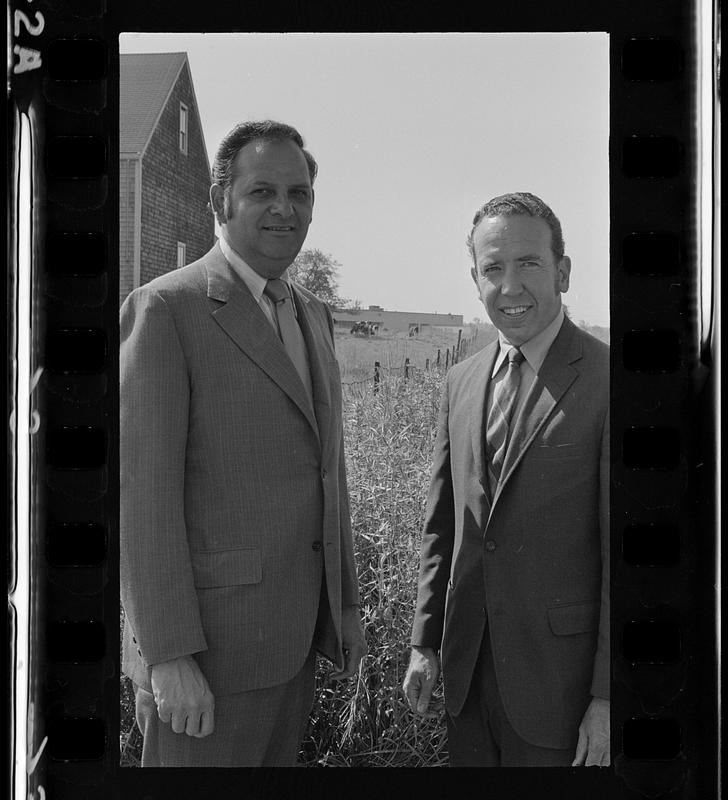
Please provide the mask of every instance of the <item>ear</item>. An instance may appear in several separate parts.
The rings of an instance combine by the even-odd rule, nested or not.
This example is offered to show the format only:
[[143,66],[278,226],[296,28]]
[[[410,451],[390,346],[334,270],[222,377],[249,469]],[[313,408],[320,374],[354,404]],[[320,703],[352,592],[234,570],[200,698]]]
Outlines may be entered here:
[[219,184],[213,184],[210,188],[210,203],[218,223],[222,225],[226,223],[226,217],[224,209],[225,191]]
[[473,266],[470,271],[471,276],[477,287],[479,285],[478,282],[478,277],[477,270],[475,266]]
[[557,284],[560,292],[563,293],[568,292],[570,280],[571,262],[569,256],[563,256],[560,260],[557,266],[557,272],[558,280]]

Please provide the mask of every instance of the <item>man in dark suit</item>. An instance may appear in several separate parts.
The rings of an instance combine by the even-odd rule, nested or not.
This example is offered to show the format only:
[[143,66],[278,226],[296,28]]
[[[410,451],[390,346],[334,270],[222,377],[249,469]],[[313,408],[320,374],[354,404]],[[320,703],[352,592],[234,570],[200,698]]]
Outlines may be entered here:
[[316,164],[296,130],[284,124],[269,121],[240,124],[222,141],[215,160],[210,198],[222,235],[211,251],[198,261],[135,289],[121,308],[121,589],[126,618],[122,668],[135,684],[137,720],[144,736],[143,766],[294,766],[313,700],[315,653],[320,652],[336,665],[338,679],[353,675],[364,652],[344,467],[340,376],[334,352],[332,316],[326,306],[305,289],[285,280],[286,270],[301,249],[312,217]]
[[442,664],[451,766],[556,766],[609,764],[609,347],[574,326],[564,315],[560,295],[569,288],[570,259],[565,255],[560,223],[548,206],[532,194],[516,193],[493,198],[477,212],[468,242],[474,264],[471,272],[489,317],[499,332],[498,340],[449,371],[444,389],[421,551],[419,585],[412,637],[412,654],[403,689],[413,710],[425,714],[439,670],[438,650]]

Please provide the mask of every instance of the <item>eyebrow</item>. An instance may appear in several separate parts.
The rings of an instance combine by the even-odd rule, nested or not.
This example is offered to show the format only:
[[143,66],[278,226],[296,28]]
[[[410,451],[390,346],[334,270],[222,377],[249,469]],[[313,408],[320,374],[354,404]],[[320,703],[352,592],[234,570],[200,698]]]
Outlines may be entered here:
[[[251,186],[272,186],[276,185],[276,182],[259,179],[251,182]],[[301,188],[310,189],[313,187],[308,183],[296,183],[294,184],[288,185],[288,188]]]
[[542,257],[537,254],[526,255],[521,256],[516,260],[521,261],[541,261]]

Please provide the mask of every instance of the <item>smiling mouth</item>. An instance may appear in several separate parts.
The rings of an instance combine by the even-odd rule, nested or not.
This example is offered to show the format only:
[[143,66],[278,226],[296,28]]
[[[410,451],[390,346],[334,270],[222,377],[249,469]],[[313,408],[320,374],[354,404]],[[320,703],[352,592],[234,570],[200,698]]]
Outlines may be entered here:
[[523,314],[531,308],[527,304],[522,306],[503,307],[499,310],[507,316],[514,317],[519,316]]
[[264,230],[275,232],[280,232],[284,233],[291,232],[295,230],[292,226],[264,226]]

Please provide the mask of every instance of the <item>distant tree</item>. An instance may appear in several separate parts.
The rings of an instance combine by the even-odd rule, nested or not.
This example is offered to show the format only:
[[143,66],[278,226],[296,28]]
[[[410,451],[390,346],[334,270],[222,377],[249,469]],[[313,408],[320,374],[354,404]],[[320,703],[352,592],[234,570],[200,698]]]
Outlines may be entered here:
[[317,249],[303,249],[288,269],[289,278],[315,294],[323,301],[332,306],[339,307],[345,306],[348,301],[338,296],[338,273],[341,266],[330,254],[326,254]]

